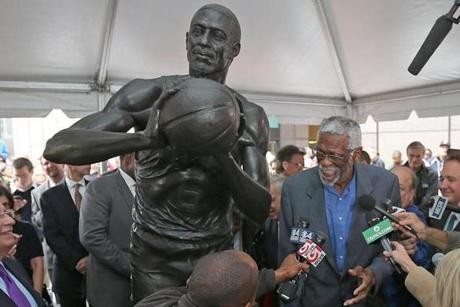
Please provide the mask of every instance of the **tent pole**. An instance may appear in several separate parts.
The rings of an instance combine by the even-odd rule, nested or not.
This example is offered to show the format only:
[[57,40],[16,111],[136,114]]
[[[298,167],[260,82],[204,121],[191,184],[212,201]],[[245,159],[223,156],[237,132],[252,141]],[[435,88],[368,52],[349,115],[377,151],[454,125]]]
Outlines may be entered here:
[[338,80],[340,84],[346,103],[352,103],[351,95],[348,87],[346,78],[344,73],[342,64],[340,58],[338,54],[337,44],[335,42],[323,4],[321,0],[314,1],[317,3],[316,7],[325,36],[331,60],[334,66]]
[[118,4],[118,0],[112,0],[108,2],[108,10],[110,10],[109,14],[107,18],[106,28],[100,61],[100,63],[96,83],[99,91],[107,91],[110,89],[106,88],[107,76],[107,71],[113,35],[115,25],[115,21],[117,13]]

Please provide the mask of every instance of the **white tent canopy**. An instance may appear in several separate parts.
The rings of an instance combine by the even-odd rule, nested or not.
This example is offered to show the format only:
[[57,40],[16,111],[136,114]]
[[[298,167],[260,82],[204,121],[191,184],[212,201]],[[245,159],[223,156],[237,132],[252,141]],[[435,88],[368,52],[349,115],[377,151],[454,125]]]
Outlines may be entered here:
[[[449,11],[454,1],[434,0],[291,0],[287,1],[267,0],[214,1],[232,9],[239,18],[242,29],[242,50],[230,69],[227,84],[264,107],[267,113],[276,116],[281,123],[316,123],[322,118],[336,114],[352,116],[362,122],[371,114],[376,120],[406,119],[414,109],[420,117],[460,114],[460,47],[459,30],[456,25],[419,75],[415,77],[407,72],[407,68],[436,19]],[[1,0],[0,21],[0,117],[23,117],[44,116],[52,109],[59,108],[71,116],[81,116],[102,108],[111,93],[133,78],[152,78],[162,75],[187,73],[185,37],[192,15],[199,7],[208,2],[199,0],[97,0],[40,0]]]

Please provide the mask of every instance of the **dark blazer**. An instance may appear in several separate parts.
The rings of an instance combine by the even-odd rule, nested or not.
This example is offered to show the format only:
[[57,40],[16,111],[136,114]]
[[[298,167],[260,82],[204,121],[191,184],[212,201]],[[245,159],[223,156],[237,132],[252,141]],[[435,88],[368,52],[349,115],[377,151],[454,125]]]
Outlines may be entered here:
[[[29,277],[22,267],[20,263],[13,259],[9,258],[2,258],[2,262],[9,272],[13,274],[22,284],[26,289],[32,295],[36,302],[39,307],[44,306],[43,302],[40,296],[33,288],[32,283]],[[0,290],[0,306],[5,307],[16,307],[16,304],[11,300],[7,294]]]
[[[336,267],[335,257],[331,242],[324,201],[324,189],[318,173],[318,167],[314,167],[288,178],[283,186],[280,222],[279,229],[279,250],[281,259],[295,250],[295,246],[289,242],[291,228],[302,218],[307,218],[310,223],[309,229],[313,231],[323,231],[328,237],[323,247],[326,254],[325,259],[316,267],[311,267],[305,286],[304,296],[292,306],[308,306],[315,307],[326,306],[331,307],[342,306],[344,301],[352,297],[352,292],[357,286],[357,280],[348,275],[347,270],[359,265],[363,267],[370,267],[375,275],[377,288],[384,277],[391,275],[393,268],[381,257],[382,251],[380,244],[367,245],[362,235],[362,231],[369,228],[368,223],[369,216],[368,212],[355,205],[350,228],[344,273],[340,275]],[[354,164],[357,183],[357,200],[361,195],[370,194],[379,202],[389,198],[398,205],[400,201],[399,185],[396,176],[382,168],[361,164]],[[364,303],[353,306],[371,306]]]
[[75,269],[77,262],[88,254],[80,242],[79,237],[79,213],[75,205],[65,182],[49,189],[42,194],[40,201],[43,217],[43,224],[44,236],[48,244],[56,256],[53,266],[53,291],[59,294],[65,293],[80,294],[84,293],[84,275],[79,272]]
[[134,198],[130,190],[119,171],[103,176],[90,183],[83,198],[80,213],[80,238],[82,243],[87,249],[90,254],[90,259],[87,271],[87,296],[89,303],[93,306],[127,307],[132,306],[130,299],[130,241],[131,227],[133,222],[132,213]]

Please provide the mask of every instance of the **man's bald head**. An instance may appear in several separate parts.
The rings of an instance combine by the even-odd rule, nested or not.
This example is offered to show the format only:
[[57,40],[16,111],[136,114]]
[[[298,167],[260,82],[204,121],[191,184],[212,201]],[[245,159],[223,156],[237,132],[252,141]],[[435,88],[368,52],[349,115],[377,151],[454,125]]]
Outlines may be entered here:
[[231,250],[227,250],[205,256],[198,261],[188,282],[188,289],[187,294],[196,305],[202,307],[242,307],[253,302],[255,298],[256,291],[258,286],[258,271],[257,266],[253,259],[247,254],[243,252]]
[[239,54],[240,50],[241,29],[238,20],[231,10],[221,5],[215,4],[209,4],[200,8],[194,15],[191,22],[189,32],[186,33],[186,40],[187,58],[189,62],[189,74],[194,77],[199,77],[208,78],[221,83],[225,83],[226,76],[229,68],[234,58]]
[[231,10],[224,6],[217,4],[208,4],[203,6],[199,9],[197,11],[192,18],[190,28],[192,28],[192,26],[196,21],[197,18],[202,18],[202,14],[206,14],[208,10],[217,12],[222,15],[226,17],[228,21],[229,29],[226,29],[229,31],[228,35],[231,35],[231,43],[240,43],[241,37],[241,28],[238,20],[235,14]]
[[[418,183],[418,179],[412,169],[408,167],[404,166],[400,166],[393,169],[392,173],[393,172],[398,178],[400,188],[401,200],[401,207],[406,208],[412,204],[415,196],[416,190]],[[418,205],[420,204],[415,204]]]

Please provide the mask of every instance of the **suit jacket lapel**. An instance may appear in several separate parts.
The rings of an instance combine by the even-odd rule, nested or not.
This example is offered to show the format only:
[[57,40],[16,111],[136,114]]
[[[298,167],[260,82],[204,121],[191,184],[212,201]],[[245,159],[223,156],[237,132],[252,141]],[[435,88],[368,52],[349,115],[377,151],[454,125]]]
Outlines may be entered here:
[[120,195],[121,194],[123,198],[122,202],[130,212],[131,212],[134,201],[134,197],[133,197],[130,189],[121,175],[119,171],[120,170],[117,170],[116,183],[118,187],[118,191],[121,191]]
[[327,221],[324,198],[324,190],[323,185],[319,177],[319,173],[314,177],[314,181],[307,184],[307,191],[306,193],[308,198],[315,200],[316,204],[314,206],[314,214],[311,215],[315,218],[310,221],[310,228],[316,231],[320,231],[324,232],[327,236],[326,241],[322,248],[326,254],[326,258],[329,263],[337,273],[337,270],[335,258],[335,254],[332,247],[331,238]]
[[67,199],[68,200],[63,199],[63,203],[66,203],[69,209],[70,210],[75,214],[78,216],[79,216],[79,212],[71,195],[70,192],[69,188],[66,181],[65,180],[63,184],[64,190],[63,188],[63,193]]
[[[17,265],[21,265],[18,263],[14,264],[9,261],[15,261],[6,258],[2,260],[2,262],[7,269],[15,276],[15,278],[19,280],[24,287],[32,296],[35,300],[37,302],[41,301],[40,300],[40,299],[34,289],[33,289],[31,281],[28,279],[24,272],[19,271]],[[2,291],[0,291],[1,292],[5,295]]]
[[367,211],[362,209],[361,208],[358,203],[359,196],[365,195],[372,194],[373,188],[371,184],[371,180],[368,175],[361,167],[362,166],[358,164],[354,164],[357,186],[356,198],[355,203],[355,208],[353,214],[351,227],[349,233],[347,247],[347,254],[346,267],[351,268],[355,266],[356,261],[360,255],[354,250],[358,246],[362,245],[362,241],[364,241],[362,234],[362,232],[369,227],[367,223]]

